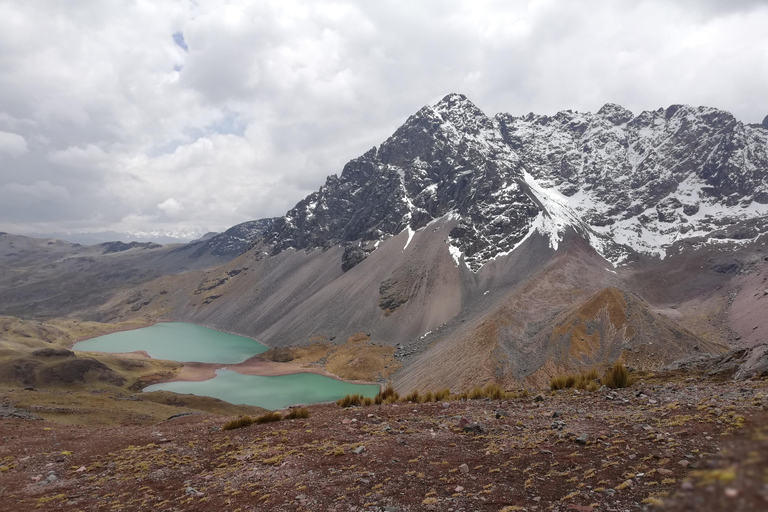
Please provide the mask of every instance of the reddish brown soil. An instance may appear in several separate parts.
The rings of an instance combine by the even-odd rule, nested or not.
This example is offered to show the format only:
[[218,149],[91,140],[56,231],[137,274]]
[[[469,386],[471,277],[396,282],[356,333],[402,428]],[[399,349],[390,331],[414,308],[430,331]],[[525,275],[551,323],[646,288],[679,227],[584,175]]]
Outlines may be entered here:
[[[108,428],[71,427],[48,422],[11,419],[0,420],[0,511],[48,510],[167,510],[188,511],[323,510],[356,511],[393,510],[497,511],[506,510],[615,511],[652,509],[658,501],[676,510],[766,510],[768,503],[763,474],[768,467],[768,447],[761,429],[768,423],[767,383],[716,384],[692,380],[664,385],[639,384],[616,392],[577,393],[573,391],[508,401],[475,400],[449,403],[403,404],[346,409],[331,405],[310,406],[310,418],[221,431],[225,418],[199,415],[169,420],[150,427],[127,426]],[[488,429],[486,434],[464,433],[461,420],[478,421]],[[56,480],[43,483],[51,473]],[[587,434],[585,444],[576,439]]]

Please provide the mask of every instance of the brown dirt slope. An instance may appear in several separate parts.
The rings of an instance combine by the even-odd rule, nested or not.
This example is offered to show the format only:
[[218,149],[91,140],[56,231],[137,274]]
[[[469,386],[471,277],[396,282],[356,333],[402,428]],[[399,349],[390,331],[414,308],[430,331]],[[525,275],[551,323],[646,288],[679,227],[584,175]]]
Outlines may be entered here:
[[718,353],[728,349],[725,345],[706,342],[680,326],[670,319],[653,312],[647,303],[633,294],[611,287],[596,292],[593,296],[565,312],[557,318],[547,345],[554,347],[553,363],[562,367],[564,372],[597,366],[606,366],[620,358],[633,366],[645,369],[657,369],[675,360],[693,353]]
[[603,287],[618,282],[615,274],[605,271],[605,261],[579,239],[574,237],[564,243],[565,247],[552,258],[541,271],[536,272],[520,285],[501,298],[491,301],[492,307],[480,312],[477,318],[464,323],[456,330],[438,339],[410,365],[397,375],[395,383],[400,391],[438,389],[446,386],[456,390],[466,389],[492,381],[504,383],[509,387],[541,383],[530,377],[550,360],[551,349],[547,344],[547,338],[558,315],[568,307],[588,297]]

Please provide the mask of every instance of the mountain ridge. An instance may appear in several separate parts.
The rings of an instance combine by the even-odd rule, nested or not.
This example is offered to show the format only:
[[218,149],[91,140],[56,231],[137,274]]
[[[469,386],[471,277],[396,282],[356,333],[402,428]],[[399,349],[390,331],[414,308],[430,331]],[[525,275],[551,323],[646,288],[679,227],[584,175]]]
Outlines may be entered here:
[[[489,118],[462,94],[449,94],[434,106],[427,105],[414,114],[382,144],[346,164],[340,176],[331,175],[319,190],[298,203],[264,235],[274,254],[288,248],[305,249],[341,244],[359,246],[352,258],[356,262],[377,248],[374,244],[405,230],[415,231],[444,216],[455,215],[460,220],[449,244],[474,272],[491,259],[514,248],[532,229],[547,230],[533,222],[540,214],[582,231],[612,264],[628,263],[641,255],[663,258],[669,245],[683,238],[704,237],[727,227],[768,216],[768,130],[741,123],[728,113],[714,108],[678,105],[634,115],[619,105],[607,103],[595,114],[564,110],[552,116],[499,114]],[[554,194],[560,196],[558,217],[541,203]],[[554,245],[558,234],[549,231]]]

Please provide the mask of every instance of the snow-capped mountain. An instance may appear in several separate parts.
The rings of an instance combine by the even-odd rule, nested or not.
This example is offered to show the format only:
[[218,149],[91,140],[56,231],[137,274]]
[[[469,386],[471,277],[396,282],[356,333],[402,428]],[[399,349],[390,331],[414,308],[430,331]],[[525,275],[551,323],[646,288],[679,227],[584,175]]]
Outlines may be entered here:
[[500,114],[490,119],[461,94],[450,94],[434,106],[423,107],[380,146],[347,163],[340,176],[332,175],[320,189],[300,202],[264,234],[276,254],[287,248],[304,249],[345,244],[344,269],[351,268],[379,245],[375,243],[406,230],[414,232],[447,215],[457,221],[447,240],[452,255],[475,272],[493,258],[510,252],[535,230],[547,234],[554,249],[568,227],[582,234],[604,256],[615,264],[626,262],[634,252],[664,257],[668,246],[682,238],[751,239],[764,228],[752,225],[748,230],[723,230],[750,219],[761,221],[768,213],[768,129],[765,125],[745,125],[726,112],[706,107],[674,106],[635,115],[618,105],[607,104],[596,113],[560,112],[554,116]]
[[[652,253],[664,258],[666,248],[682,238],[709,237],[722,228],[749,219],[759,219],[768,214],[768,129],[764,126],[751,126],[740,123],[729,113],[712,108],[674,105],[669,108],[643,112],[637,116],[617,105],[607,103],[596,114],[564,111],[550,117],[530,114],[524,117],[496,116],[506,140],[520,157],[527,169],[543,186],[557,189],[568,197],[569,204],[596,231],[639,252]],[[730,238],[744,238],[744,233]]]

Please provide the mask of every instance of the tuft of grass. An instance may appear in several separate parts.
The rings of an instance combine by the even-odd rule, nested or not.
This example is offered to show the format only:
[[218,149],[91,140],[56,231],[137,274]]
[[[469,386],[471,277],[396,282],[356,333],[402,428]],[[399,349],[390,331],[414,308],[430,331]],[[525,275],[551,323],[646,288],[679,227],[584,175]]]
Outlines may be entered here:
[[362,405],[364,398],[361,394],[353,394],[351,395],[347,395],[337,401],[337,405],[343,408]]
[[596,382],[599,377],[597,370],[594,368],[584,373],[577,374],[576,378],[575,387],[578,389],[586,389],[592,382]]
[[483,390],[484,397],[487,398],[499,400],[503,399],[506,395],[505,391],[496,383],[488,383]]
[[[241,428],[255,424],[262,424],[272,422],[281,421],[283,418],[279,412],[268,412],[255,418],[250,416],[242,416],[226,423],[222,426],[222,430],[232,430]],[[302,408],[306,411],[307,417],[309,413],[306,408]]]
[[404,400],[406,402],[420,403],[421,399],[420,394],[418,390],[414,390],[405,397]]
[[232,430],[245,427],[253,424],[256,420],[251,417],[246,415],[230,421],[226,423],[222,426],[222,430]]
[[304,407],[299,407],[301,408],[296,408],[290,409],[289,413],[283,418],[289,420],[292,419],[303,419],[308,418],[310,414],[308,408]]
[[435,401],[441,401],[448,400],[450,396],[450,390],[447,388],[443,388],[443,389],[436,392],[435,391],[434,397]]
[[620,388],[624,388],[630,386],[631,384],[628,371],[623,362],[617,361],[607,373],[603,379],[603,383],[608,387],[613,389]]
[[599,389],[599,385],[596,384],[599,377],[596,369],[590,369],[589,371],[576,374],[566,374],[553,377],[550,382],[551,391],[571,388],[582,389],[586,389],[591,391]]
[[568,388],[572,388],[576,382],[576,377],[573,375],[567,374],[569,375],[560,375],[552,378],[550,382],[550,386],[551,390],[559,390]]
[[471,399],[480,399],[484,397],[483,391],[484,390],[480,387],[475,386],[468,394],[468,398]]
[[394,389],[391,384],[388,384],[386,388],[378,393],[374,399],[374,403],[378,405],[385,403],[387,404],[395,402],[399,400],[399,395]]
[[434,401],[434,397],[431,391],[428,391],[421,399],[422,402],[424,403],[428,403]]
[[281,421],[283,418],[280,412],[268,412],[254,419],[254,424],[262,424]]

